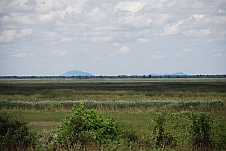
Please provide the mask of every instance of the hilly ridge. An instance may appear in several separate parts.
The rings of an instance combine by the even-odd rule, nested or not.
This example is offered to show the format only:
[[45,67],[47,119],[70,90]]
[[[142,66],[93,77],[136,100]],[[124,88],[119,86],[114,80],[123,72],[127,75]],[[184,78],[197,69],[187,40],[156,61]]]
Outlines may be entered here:
[[[88,72],[85,72],[77,70],[72,70],[68,71],[65,73],[60,76],[94,76],[94,75]],[[159,76],[170,75],[175,76],[179,76],[188,75],[182,72],[176,72],[174,73],[163,73],[165,74],[151,73],[150,75]]]
[[77,70],[70,70],[72,71],[67,71],[67,72],[61,75],[62,76],[94,76],[94,75],[90,73]]
[[163,74],[151,73],[150,75],[160,76],[165,75],[176,75],[174,76],[178,75],[179,76],[188,75],[182,72],[176,72],[174,73],[167,73]]

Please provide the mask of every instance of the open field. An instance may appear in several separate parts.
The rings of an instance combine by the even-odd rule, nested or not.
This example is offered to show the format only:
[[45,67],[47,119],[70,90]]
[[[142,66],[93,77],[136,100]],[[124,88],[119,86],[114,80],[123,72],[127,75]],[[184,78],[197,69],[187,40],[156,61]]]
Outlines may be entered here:
[[[9,115],[18,116],[28,122],[28,126],[32,132],[43,133],[48,133],[48,135],[54,135],[65,116],[70,113],[73,105],[83,102],[87,109],[95,109],[101,112],[106,118],[110,117],[121,124],[126,129],[132,132],[139,138],[129,150],[150,150],[156,148],[153,139],[154,135],[153,131],[156,124],[156,119],[160,113],[164,112],[167,116],[166,121],[165,130],[174,135],[179,143],[173,150],[189,150],[189,144],[185,138],[189,134],[183,135],[185,129],[181,128],[192,123],[186,119],[194,112],[198,114],[205,113],[210,116],[220,125],[226,125],[226,113],[225,109],[226,101],[226,79],[182,79],[177,79],[80,79],[0,79],[0,114],[7,112]],[[224,126],[222,134],[226,133],[226,127]],[[117,148],[120,150],[128,150],[128,148]]]
[[149,101],[157,100],[158,101],[191,101],[195,100],[202,101],[211,101],[215,100],[226,101],[226,79],[88,79],[79,81],[78,79],[26,79],[8,80],[0,79],[0,100],[11,101],[24,101],[28,102],[51,101],[121,101],[130,101],[134,102]]

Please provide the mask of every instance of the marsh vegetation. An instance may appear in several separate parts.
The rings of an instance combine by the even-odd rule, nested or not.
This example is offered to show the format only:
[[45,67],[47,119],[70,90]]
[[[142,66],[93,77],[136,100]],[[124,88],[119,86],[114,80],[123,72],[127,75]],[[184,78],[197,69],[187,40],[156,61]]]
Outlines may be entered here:
[[[226,91],[226,79],[160,79],[138,79],[133,79],[0,79],[0,111],[1,115],[6,113],[10,116],[17,117],[27,122],[26,125],[29,130],[29,136],[31,144],[21,148],[25,150],[130,150],[226,150],[226,118],[225,113]],[[76,132],[74,127],[69,124],[76,125],[82,131]],[[82,118],[83,122],[75,123],[82,120],[78,118]],[[1,134],[1,139],[4,139],[3,134]]]

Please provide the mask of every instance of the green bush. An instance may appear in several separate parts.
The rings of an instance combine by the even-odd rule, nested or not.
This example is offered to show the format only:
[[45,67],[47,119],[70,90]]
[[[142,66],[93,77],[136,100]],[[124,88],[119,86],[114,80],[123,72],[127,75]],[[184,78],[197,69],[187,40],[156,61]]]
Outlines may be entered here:
[[198,114],[196,113],[192,113],[191,118],[192,123],[191,126],[191,138],[193,147],[196,148],[203,150],[208,150],[212,149],[214,144],[213,139],[211,136],[212,132],[212,129],[213,121],[210,116],[205,113]]
[[163,148],[168,146],[169,147],[175,147],[177,142],[176,141],[176,140],[171,133],[167,132],[165,132],[165,128],[167,115],[164,111],[164,113],[160,113],[156,119],[153,120],[156,122],[156,126],[154,127],[154,131],[153,131],[155,135],[154,138],[156,145],[156,146],[160,147],[164,147]]
[[106,143],[111,140],[115,139],[119,134],[119,130],[117,125],[111,118],[107,119],[104,119],[102,115],[98,111],[93,109],[89,110],[84,108],[84,104],[82,102],[78,107],[74,104],[71,114],[66,116],[67,117],[63,120],[61,125],[59,126],[57,138],[57,142],[59,142],[61,146],[66,147],[72,147],[76,144],[80,144],[83,146],[87,145],[90,143],[100,143],[98,144]]
[[25,150],[30,146],[34,144],[34,137],[29,131],[27,125],[26,127],[26,123],[20,120],[15,117],[11,117],[5,113],[0,115],[0,148],[3,150]]
[[218,121],[214,120],[214,122],[212,126],[213,132],[212,130],[212,134],[211,132],[214,143],[215,150],[221,151],[225,151],[226,149],[226,128],[225,123],[222,123]]

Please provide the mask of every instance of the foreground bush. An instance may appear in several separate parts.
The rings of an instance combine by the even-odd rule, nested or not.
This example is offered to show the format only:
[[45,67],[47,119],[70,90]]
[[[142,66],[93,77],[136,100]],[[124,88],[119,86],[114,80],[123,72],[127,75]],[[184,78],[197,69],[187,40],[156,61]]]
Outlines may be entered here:
[[175,147],[177,142],[176,141],[176,140],[171,133],[167,132],[165,132],[166,118],[167,115],[165,111],[165,113],[160,113],[156,119],[153,120],[156,122],[156,126],[155,126],[153,131],[155,135],[154,137],[155,143],[157,147],[164,147],[162,148],[169,147]]
[[26,125],[26,123],[14,117],[12,117],[4,113],[0,115],[0,146],[1,150],[25,150],[29,147],[34,144],[34,139],[33,135],[29,132],[28,128]]
[[192,113],[191,119],[192,121],[191,128],[191,132],[192,144],[194,148],[196,148],[205,150],[209,150],[213,148],[213,140],[211,136],[212,130],[213,121],[210,116],[204,113],[202,113],[199,115],[195,113]]
[[191,121],[192,121],[190,133],[191,133],[191,139],[193,147],[193,148],[201,150],[225,150],[226,148],[226,127],[221,124],[217,122],[209,115],[205,113],[198,114],[196,113],[192,113],[191,117]]
[[117,124],[111,119],[104,119],[102,115],[96,110],[91,109],[91,110],[86,109],[85,110],[83,102],[78,107],[74,104],[71,114],[66,116],[59,128],[57,136],[57,142],[63,147],[71,147],[75,145],[76,144],[81,144],[81,146],[85,146],[93,143],[97,143],[101,144],[106,143],[114,139],[118,136],[119,136],[119,130]]

